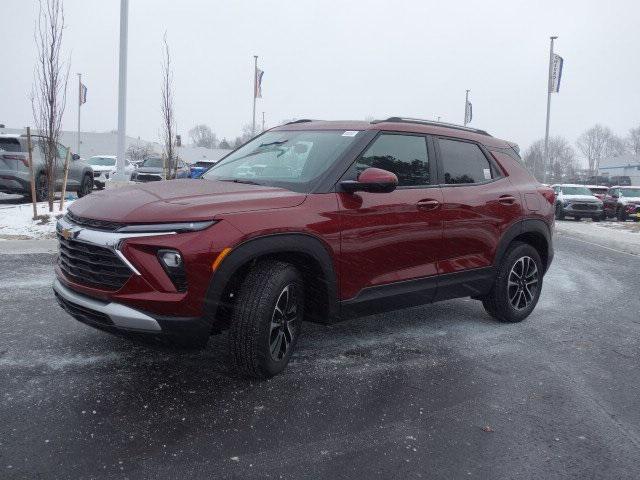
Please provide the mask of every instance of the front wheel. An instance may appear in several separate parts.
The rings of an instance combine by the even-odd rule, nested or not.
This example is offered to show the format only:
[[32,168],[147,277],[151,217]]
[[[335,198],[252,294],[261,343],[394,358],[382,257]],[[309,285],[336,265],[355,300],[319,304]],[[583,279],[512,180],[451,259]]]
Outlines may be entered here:
[[287,365],[300,333],[304,309],[304,295],[302,279],[296,268],[284,262],[272,260],[268,260],[259,263],[248,273],[243,282],[234,308],[229,336],[230,352],[235,369],[245,375],[256,378],[269,378],[281,372]]
[[48,181],[46,176],[43,172],[37,177],[35,191],[36,189],[36,201],[39,202],[48,201]]
[[491,291],[482,301],[485,309],[492,317],[501,322],[513,323],[522,321],[533,311],[539,299],[542,286],[543,274],[543,266],[537,250],[528,244],[520,242],[514,242],[506,253],[498,269],[498,273]]
[[624,207],[618,207],[617,216],[618,221],[622,221],[623,222],[627,220],[627,212],[626,212]]
[[561,204],[557,204],[555,208],[555,218],[558,220],[563,220],[565,219],[565,215],[563,206]]

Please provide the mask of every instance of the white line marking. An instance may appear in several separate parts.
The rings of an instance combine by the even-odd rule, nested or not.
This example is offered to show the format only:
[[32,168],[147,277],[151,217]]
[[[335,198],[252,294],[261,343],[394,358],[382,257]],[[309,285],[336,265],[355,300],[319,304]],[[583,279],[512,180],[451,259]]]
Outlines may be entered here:
[[568,235],[563,233],[562,236],[570,238],[577,241],[595,246],[597,246],[608,250],[627,255],[637,258],[640,258],[638,254],[627,252],[610,247],[602,245],[597,243],[591,242],[585,240],[579,239],[571,235]]

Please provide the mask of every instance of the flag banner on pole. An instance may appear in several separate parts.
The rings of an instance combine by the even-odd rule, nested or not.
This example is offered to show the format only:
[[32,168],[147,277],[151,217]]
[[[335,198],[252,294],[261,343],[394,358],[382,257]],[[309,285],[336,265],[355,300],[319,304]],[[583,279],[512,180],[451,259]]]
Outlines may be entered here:
[[265,72],[257,68],[256,72],[255,87],[254,97],[257,98],[262,98],[261,86],[262,78],[264,73]]
[[466,102],[465,117],[465,123],[470,123],[472,120],[472,103],[468,101]]
[[87,87],[83,84],[81,82],[80,87],[79,98],[79,102],[81,105],[85,103],[86,103],[87,95]]
[[559,92],[562,73],[563,65],[563,58],[555,53],[553,57],[551,76],[550,82],[549,84],[551,93],[555,93]]

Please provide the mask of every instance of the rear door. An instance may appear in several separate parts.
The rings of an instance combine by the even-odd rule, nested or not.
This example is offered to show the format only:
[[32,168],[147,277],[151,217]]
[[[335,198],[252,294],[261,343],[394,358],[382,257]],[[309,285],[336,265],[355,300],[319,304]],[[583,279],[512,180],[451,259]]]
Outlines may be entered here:
[[[432,180],[436,175],[433,148],[426,136],[419,135],[382,132],[372,142],[347,171],[341,180],[356,180],[359,173],[370,166],[394,172],[398,177],[400,183],[395,191],[388,193],[357,192],[352,194],[343,192],[337,192],[341,231],[341,252],[339,263],[341,299],[366,298],[376,296],[396,296],[399,300],[404,295],[419,292],[420,303],[430,301],[435,291],[436,265],[442,237],[442,223],[439,212],[442,196],[440,189]],[[418,279],[428,279],[423,282],[410,282]]]
[[[521,217],[522,213],[520,194],[505,176],[487,151],[477,143],[459,139],[440,137],[435,141],[438,155],[439,177],[442,188],[443,202],[442,217],[444,224],[444,233],[441,259],[438,263],[438,269],[441,274],[456,274],[492,266],[498,243],[505,230]],[[445,285],[447,279],[443,278],[441,284]]]

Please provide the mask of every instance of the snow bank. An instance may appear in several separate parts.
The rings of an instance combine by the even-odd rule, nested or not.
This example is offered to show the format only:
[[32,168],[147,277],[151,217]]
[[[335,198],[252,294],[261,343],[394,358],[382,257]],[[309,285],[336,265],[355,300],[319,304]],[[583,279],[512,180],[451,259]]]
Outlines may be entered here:
[[559,234],[569,236],[610,248],[633,254],[640,255],[640,223],[608,221],[600,222],[584,221],[578,222],[569,220],[563,221],[556,221],[556,230]]
[[33,208],[31,203],[18,204],[14,205],[0,205],[0,241],[5,240],[39,239],[54,238],[56,221],[60,217],[66,213],[67,206],[74,202],[71,200],[66,200],[64,209],[60,212],[59,205],[59,199],[54,204],[54,211],[50,213],[46,202],[41,202],[37,204],[38,220],[32,220]]

